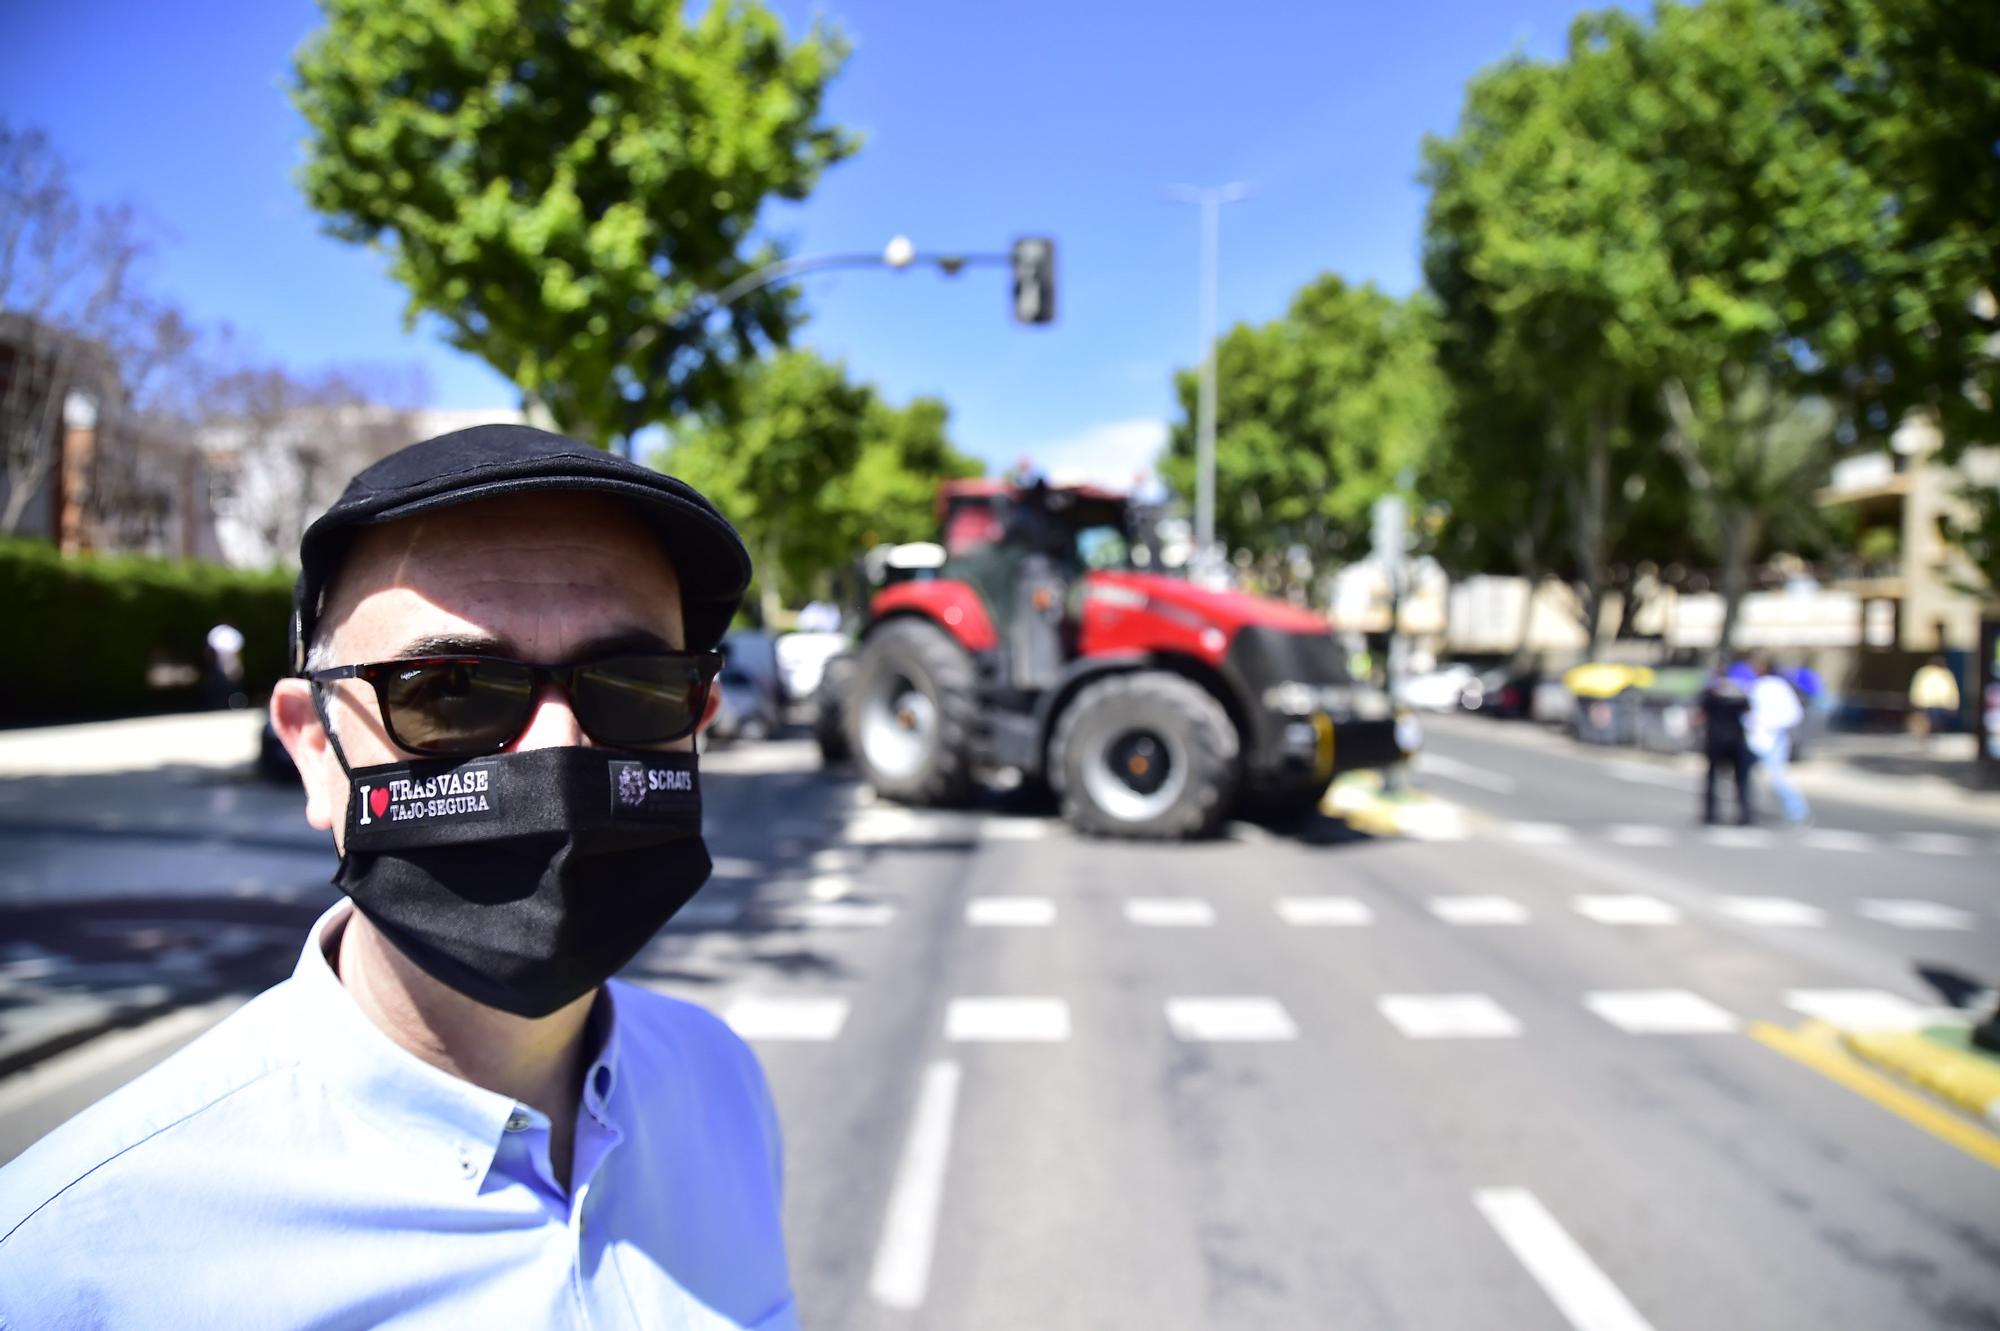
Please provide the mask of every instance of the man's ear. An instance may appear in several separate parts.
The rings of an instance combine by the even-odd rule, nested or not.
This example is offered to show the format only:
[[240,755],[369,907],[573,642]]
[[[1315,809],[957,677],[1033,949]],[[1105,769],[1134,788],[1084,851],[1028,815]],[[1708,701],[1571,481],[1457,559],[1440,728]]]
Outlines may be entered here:
[[270,703],[270,718],[274,732],[296,765],[307,797],[307,820],[312,827],[331,828],[335,820],[335,790],[344,795],[344,776],[328,741],[326,730],[313,703],[309,681],[288,677],[275,683]]
[[719,684],[712,684],[708,691],[703,711],[696,728],[697,733],[705,731],[713,721],[719,711],[721,704],[721,689]]

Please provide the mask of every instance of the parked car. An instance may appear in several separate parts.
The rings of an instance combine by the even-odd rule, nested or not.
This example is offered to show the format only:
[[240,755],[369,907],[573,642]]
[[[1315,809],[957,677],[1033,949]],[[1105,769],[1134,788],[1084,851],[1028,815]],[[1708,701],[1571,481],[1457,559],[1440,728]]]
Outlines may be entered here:
[[1442,665],[1431,671],[1417,675],[1404,682],[1401,692],[1402,702],[1413,709],[1444,712],[1458,708],[1467,685],[1475,681],[1476,673],[1470,665],[1459,661]]
[[711,736],[718,741],[761,739],[776,733],[784,721],[784,692],[772,635],[761,630],[731,630],[724,638],[720,648],[725,659],[716,683],[721,705],[710,727]]
[[813,698],[818,690],[827,662],[851,645],[846,635],[836,631],[796,631],[779,636],[775,643],[776,660],[786,702],[795,704]]
[[1499,718],[1523,718],[1531,715],[1536,690],[1541,681],[1538,672],[1502,665],[1480,672],[1467,681],[1460,693],[1459,706],[1465,710]]

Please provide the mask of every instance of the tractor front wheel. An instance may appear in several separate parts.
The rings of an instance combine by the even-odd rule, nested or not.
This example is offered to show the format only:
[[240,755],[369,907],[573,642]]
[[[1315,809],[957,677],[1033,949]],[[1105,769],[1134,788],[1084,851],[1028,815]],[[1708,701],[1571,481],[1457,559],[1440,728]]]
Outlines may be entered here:
[[1229,812],[1238,778],[1239,748],[1237,732],[1220,702],[1195,682],[1163,671],[1141,671],[1109,677],[1087,686],[1065,707],[1051,743],[1050,772],[1066,820],[1085,833],[1140,839],[1187,839],[1213,835]]
[[895,620],[874,631],[863,645],[847,689],[846,716],[849,746],[867,780],[880,795],[919,806],[963,803],[972,786],[972,747],[978,716],[975,670],[969,654],[937,625],[918,619]]

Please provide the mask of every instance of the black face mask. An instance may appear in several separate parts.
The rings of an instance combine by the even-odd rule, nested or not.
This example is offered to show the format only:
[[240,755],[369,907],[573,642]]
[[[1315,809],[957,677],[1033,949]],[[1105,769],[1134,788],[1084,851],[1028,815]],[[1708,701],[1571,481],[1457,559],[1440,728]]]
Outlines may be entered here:
[[625,965],[707,880],[713,867],[701,835],[697,761],[692,753],[639,754],[578,747],[545,748],[472,759],[434,759],[350,769],[335,745],[350,784],[341,866],[333,881],[399,950],[432,977],[481,1003],[528,1017],[544,1016],[589,992]]

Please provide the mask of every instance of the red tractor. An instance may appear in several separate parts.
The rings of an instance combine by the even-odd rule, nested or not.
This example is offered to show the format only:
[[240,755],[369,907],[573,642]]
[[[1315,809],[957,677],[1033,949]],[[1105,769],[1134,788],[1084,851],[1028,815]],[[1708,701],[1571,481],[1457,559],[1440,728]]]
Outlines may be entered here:
[[1183,838],[1210,835],[1232,812],[1279,819],[1311,813],[1337,771],[1390,764],[1405,756],[1385,698],[1350,682],[1340,649],[1323,618],[1279,601],[1202,587],[1157,569],[1161,560],[1124,497],[1094,488],[975,480],[947,483],[940,494],[943,544],[872,595],[858,649],[829,671],[822,714],[842,727],[820,729],[829,757],[847,749],[878,794],[911,804],[948,805],[962,801],[985,774],[1011,768],[1054,789],[1066,820],[1088,833],[1140,838]]

